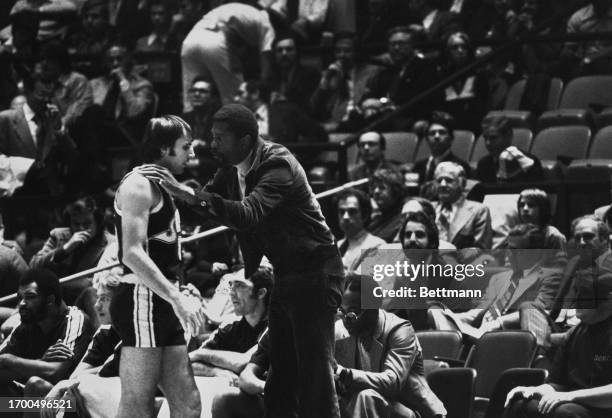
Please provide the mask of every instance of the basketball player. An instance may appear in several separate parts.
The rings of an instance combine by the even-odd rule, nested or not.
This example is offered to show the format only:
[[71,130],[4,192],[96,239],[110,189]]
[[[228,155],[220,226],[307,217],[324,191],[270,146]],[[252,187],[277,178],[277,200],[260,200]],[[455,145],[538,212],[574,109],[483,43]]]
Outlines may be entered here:
[[[137,167],[123,178],[115,198],[115,207],[120,259],[127,272],[111,304],[111,316],[123,343],[120,365],[121,395],[118,417],[153,417],[155,393],[158,385],[167,397],[172,416],[199,417],[201,405],[187,353],[185,332],[195,334],[204,320],[201,305],[198,300],[181,294],[179,287],[180,248],[178,240],[179,220],[173,199],[166,191],[143,176]],[[163,116],[149,120],[144,141],[144,159],[175,174],[183,173],[191,153],[191,135],[189,126],[181,118],[174,116]]]

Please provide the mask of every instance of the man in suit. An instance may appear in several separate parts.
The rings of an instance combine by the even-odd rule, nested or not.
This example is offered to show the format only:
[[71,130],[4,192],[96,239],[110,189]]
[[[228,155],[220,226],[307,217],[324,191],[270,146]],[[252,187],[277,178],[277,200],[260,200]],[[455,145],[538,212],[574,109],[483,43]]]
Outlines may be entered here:
[[426,138],[431,154],[429,157],[417,161],[414,166],[414,171],[419,174],[419,182],[422,184],[434,180],[434,175],[437,165],[442,162],[449,161],[454,162],[462,166],[468,178],[470,175],[470,167],[467,162],[454,155],[451,149],[452,143],[454,139],[455,119],[448,113],[439,111],[434,111],[426,131]]
[[438,201],[434,205],[436,213],[436,223],[438,227],[441,239],[448,241],[458,248],[478,247],[484,249],[490,249],[492,245],[492,235],[491,218],[488,207],[478,202],[467,200],[464,193],[466,182],[466,175],[462,166],[453,162],[441,162],[435,170],[435,184]]
[[495,183],[499,181],[508,182],[533,182],[542,181],[544,177],[540,160],[535,156],[512,145],[512,138],[513,134],[509,119],[504,116],[497,116],[483,121],[483,137],[489,154],[483,157],[478,162],[474,178],[484,183]]
[[38,70],[24,79],[26,102],[21,109],[13,109],[0,112],[0,155],[11,157],[23,157],[34,161],[19,180],[23,181],[23,186],[11,196],[4,199],[2,214],[5,226],[5,238],[12,240],[15,236],[18,228],[23,227],[29,235],[39,235],[43,237],[47,235],[51,198],[60,196],[63,191],[61,175],[62,167],[75,162],[78,157],[76,145],[67,133],[57,106],[50,104],[54,93],[55,81]]
[[445,417],[447,412],[443,404],[430,389],[425,378],[422,351],[412,326],[409,322],[381,309],[369,307],[364,309],[361,302],[362,292],[371,294],[376,285],[370,277],[354,275],[343,295],[340,311],[345,331],[336,342],[335,355],[337,366],[335,371],[337,390],[340,395],[343,416],[354,418],[395,416],[412,417],[426,416],[431,417]]
[[546,416],[552,418],[602,418],[612,416],[612,374],[610,370],[612,362],[612,277],[609,267],[611,261],[608,253],[607,262],[608,268],[599,270],[591,269],[589,274],[577,278],[573,284],[573,289],[576,296],[577,308],[576,313],[581,322],[569,331],[558,349],[553,362],[549,369],[550,373],[546,383],[538,386],[518,386],[510,391],[506,399],[506,418],[533,418]]
[[539,228],[532,224],[520,224],[513,228],[509,234],[508,241],[512,270],[499,273],[492,276],[485,292],[484,300],[479,307],[457,315],[460,320],[472,326],[479,326],[482,332],[504,329],[514,329],[518,328],[528,330],[537,325],[529,322],[529,315],[524,314],[523,309],[531,309],[531,303],[541,304],[549,310],[557,293],[561,278],[561,269],[542,267],[542,256],[540,251],[522,251],[542,248],[544,243],[544,236]]
[[273,44],[274,58],[274,62],[270,76],[269,81],[272,93],[272,102],[278,100],[287,101],[296,105],[305,111],[309,111],[309,100],[311,95],[315,90],[321,74],[315,68],[300,64],[299,57],[298,43],[295,37],[280,37],[276,38]]

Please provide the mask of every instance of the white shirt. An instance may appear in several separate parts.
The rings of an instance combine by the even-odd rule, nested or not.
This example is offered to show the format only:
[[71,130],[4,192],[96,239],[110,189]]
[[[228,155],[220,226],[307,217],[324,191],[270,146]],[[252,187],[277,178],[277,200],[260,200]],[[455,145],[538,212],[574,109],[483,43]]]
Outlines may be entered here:
[[[355,270],[363,260],[362,257],[362,252],[378,247],[386,243],[384,240],[367,232],[366,232],[353,241],[349,241],[347,249],[345,253],[342,257],[343,264],[350,270]],[[340,247],[345,243],[346,237],[337,242],[338,247]]]
[[268,106],[265,104],[263,104],[254,111],[257,120],[258,126],[259,134],[269,135],[269,117]]
[[245,194],[246,186],[246,176],[252,167],[253,161],[252,162],[253,151],[251,151],[247,157],[241,162],[235,166],[237,168],[238,180],[241,193],[241,197],[244,198]]
[[26,101],[23,106],[23,110],[28,126],[33,141],[36,147],[37,145],[37,135],[39,128],[37,124],[34,120],[35,114],[33,110],[30,107]]

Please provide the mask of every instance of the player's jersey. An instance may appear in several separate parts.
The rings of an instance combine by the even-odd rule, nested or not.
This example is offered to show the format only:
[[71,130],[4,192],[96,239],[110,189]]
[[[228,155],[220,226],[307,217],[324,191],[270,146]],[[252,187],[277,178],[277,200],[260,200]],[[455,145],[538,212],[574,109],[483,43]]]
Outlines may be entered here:
[[[168,280],[180,280],[181,276],[180,272],[181,252],[179,243],[180,219],[178,211],[171,196],[165,190],[154,183],[152,183],[159,190],[162,197],[160,201],[155,207],[150,210],[147,231],[149,239],[142,244],[149,256]],[[121,212],[115,199],[114,209],[115,211],[114,221],[117,234],[119,250],[118,254],[120,263],[122,259],[123,250],[122,245],[122,219]],[[120,184],[129,176],[138,171],[138,168],[125,175]],[[125,273],[127,274],[131,273],[130,269],[124,265]]]

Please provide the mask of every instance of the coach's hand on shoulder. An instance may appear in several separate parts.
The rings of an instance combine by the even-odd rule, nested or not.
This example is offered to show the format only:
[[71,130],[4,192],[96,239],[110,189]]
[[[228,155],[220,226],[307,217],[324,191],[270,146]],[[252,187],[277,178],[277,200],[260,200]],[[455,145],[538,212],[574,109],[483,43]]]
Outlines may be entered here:
[[190,295],[188,296],[182,293],[180,293],[177,299],[172,304],[174,310],[184,330],[191,335],[194,336],[198,335],[200,328],[204,326],[206,317],[204,311],[201,301],[196,297]]
[[177,181],[175,177],[166,169],[157,165],[150,164],[148,165],[144,165],[138,168],[138,173],[144,176],[148,179],[158,184],[174,197],[189,204],[197,204],[197,201],[194,190],[190,187]]

